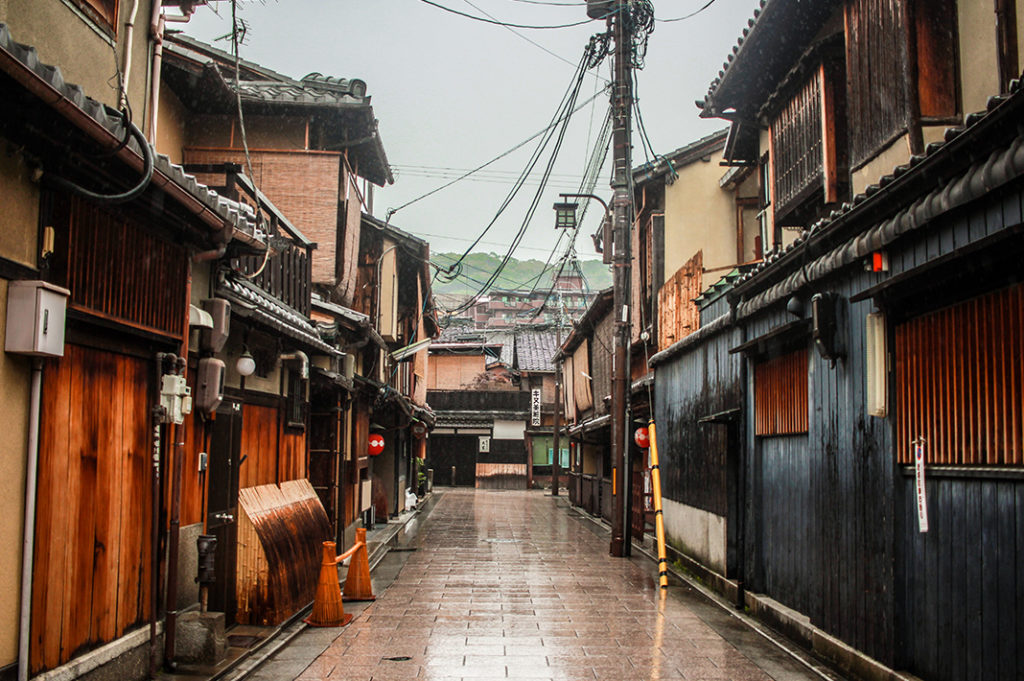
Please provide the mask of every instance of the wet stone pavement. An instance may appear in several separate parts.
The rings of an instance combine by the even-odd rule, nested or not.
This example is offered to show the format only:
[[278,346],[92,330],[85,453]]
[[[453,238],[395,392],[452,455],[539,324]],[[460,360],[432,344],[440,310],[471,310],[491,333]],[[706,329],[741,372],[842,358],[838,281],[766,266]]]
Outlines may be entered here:
[[[301,681],[553,679],[565,681],[611,679],[683,679],[689,681],[798,681],[840,678],[814,672],[685,585],[675,584],[664,594],[656,587],[656,565],[646,558],[618,559],[608,556],[608,532],[542,492],[447,489],[436,495],[425,517],[418,518],[399,547],[374,573],[377,601],[356,611],[352,623],[341,629],[308,629],[248,678],[254,681],[297,679]],[[395,578],[383,591],[376,583]]]

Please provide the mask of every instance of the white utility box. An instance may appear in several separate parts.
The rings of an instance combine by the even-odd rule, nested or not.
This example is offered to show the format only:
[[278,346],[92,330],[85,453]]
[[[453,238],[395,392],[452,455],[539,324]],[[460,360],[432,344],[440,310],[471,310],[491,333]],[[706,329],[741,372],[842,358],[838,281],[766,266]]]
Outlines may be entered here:
[[5,337],[6,352],[44,357],[62,357],[64,353],[64,343],[67,299],[70,293],[67,289],[39,280],[16,280],[8,283],[7,319]]

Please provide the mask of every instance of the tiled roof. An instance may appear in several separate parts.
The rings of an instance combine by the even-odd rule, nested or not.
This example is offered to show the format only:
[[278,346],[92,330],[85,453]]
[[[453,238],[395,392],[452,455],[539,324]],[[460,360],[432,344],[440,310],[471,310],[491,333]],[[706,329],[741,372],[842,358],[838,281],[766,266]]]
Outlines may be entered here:
[[555,368],[553,358],[558,348],[558,335],[554,332],[520,332],[516,340],[516,352],[518,367],[521,371],[553,372]]
[[319,336],[311,321],[293,309],[271,298],[259,289],[245,282],[236,280],[226,275],[222,269],[219,275],[219,290],[240,307],[237,311],[243,316],[250,316],[260,323],[283,333],[322,353],[332,355],[342,355],[337,349],[325,343]]
[[[786,265],[804,256],[800,252],[861,220],[864,227],[841,245],[822,254],[818,248],[818,257],[741,305],[741,316],[780,299],[796,288],[880,249],[902,235],[927,224],[937,215],[981,197],[1013,178],[1024,174],[1024,138],[1016,127],[1020,110],[1024,108],[1024,92],[1018,79],[1010,83],[1009,94],[989,97],[986,111],[968,114],[962,126],[947,129],[943,141],[928,144],[923,154],[912,156],[908,163],[901,165],[802,233],[783,251],[774,253],[735,281],[737,292],[769,284],[789,270]],[[990,125],[1003,125],[1017,133],[1009,145],[983,153],[978,144],[980,130]],[[945,178],[936,188],[936,177]],[[922,193],[922,186],[935,187]]]
[[704,156],[708,151],[707,147],[713,147],[724,146],[729,128],[725,128],[703,137],[663,156],[659,156],[655,161],[637,167],[633,170],[634,182],[639,183],[670,173],[676,167],[690,163]]
[[838,4],[838,0],[761,0],[725,61],[716,78],[712,81],[704,98],[695,102],[702,110],[701,117],[718,117],[725,109],[738,106],[738,99],[759,104],[774,90],[778,81],[799,57],[803,50]]
[[[21,44],[14,41],[6,24],[0,22],[0,52],[31,73],[55,93],[75,107],[119,140],[126,136],[125,124],[120,116],[108,114],[106,106],[86,95],[80,86],[65,82],[60,67],[41,62],[34,47]],[[257,232],[254,212],[250,207],[222,196],[215,191],[197,181],[194,176],[186,173],[180,165],[173,164],[166,155],[159,154],[154,157],[155,171],[209,209],[222,221],[234,229],[237,237],[252,241],[263,238]],[[133,137],[127,147],[141,157],[141,149]]]
[[[339,116],[328,128],[331,132],[328,144],[344,144],[360,158],[361,175],[380,185],[393,183],[394,179],[377,128],[365,82],[359,79],[343,79],[312,72],[301,79],[295,79],[248,61],[240,60],[237,90],[246,106],[272,106],[279,112],[281,108],[314,107]],[[165,80],[177,91],[199,91],[204,95],[193,100],[190,105],[222,114],[235,106],[236,81],[233,55],[182,34],[167,35],[165,43]],[[354,134],[355,139],[345,138],[346,134]]]

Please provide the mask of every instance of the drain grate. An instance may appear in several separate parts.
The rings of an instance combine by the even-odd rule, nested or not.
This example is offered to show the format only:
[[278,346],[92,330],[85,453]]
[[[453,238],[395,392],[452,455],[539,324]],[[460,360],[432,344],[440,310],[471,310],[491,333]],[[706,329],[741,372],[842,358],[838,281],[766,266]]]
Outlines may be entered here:
[[394,661],[399,662],[408,661],[412,659],[410,656],[394,656],[390,657],[383,657],[381,661]]
[[481,540],[482,541],[487,543],[502,544],[507,544],[518,543],[519,540],[514,539],[510,538],[486,538]]

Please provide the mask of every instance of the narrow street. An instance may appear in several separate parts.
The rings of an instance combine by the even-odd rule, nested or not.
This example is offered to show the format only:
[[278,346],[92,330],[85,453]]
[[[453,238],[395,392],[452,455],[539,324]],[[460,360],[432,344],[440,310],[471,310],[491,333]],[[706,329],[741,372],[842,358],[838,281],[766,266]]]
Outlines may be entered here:
[[620,559],[608,557],[608,531],[542,492],[447,489],[435,495],[434,504],[415,522],[374,575],[377,600],[366,609],[356,608],[354,621],[342,629],[307,629],[248,678],[257,681],[448,679],[665,679],[751,681],[796,681],[840,678],[812,670],[689,587],[674,582],[663,600],[656,586],[654,564],[646,558]]

